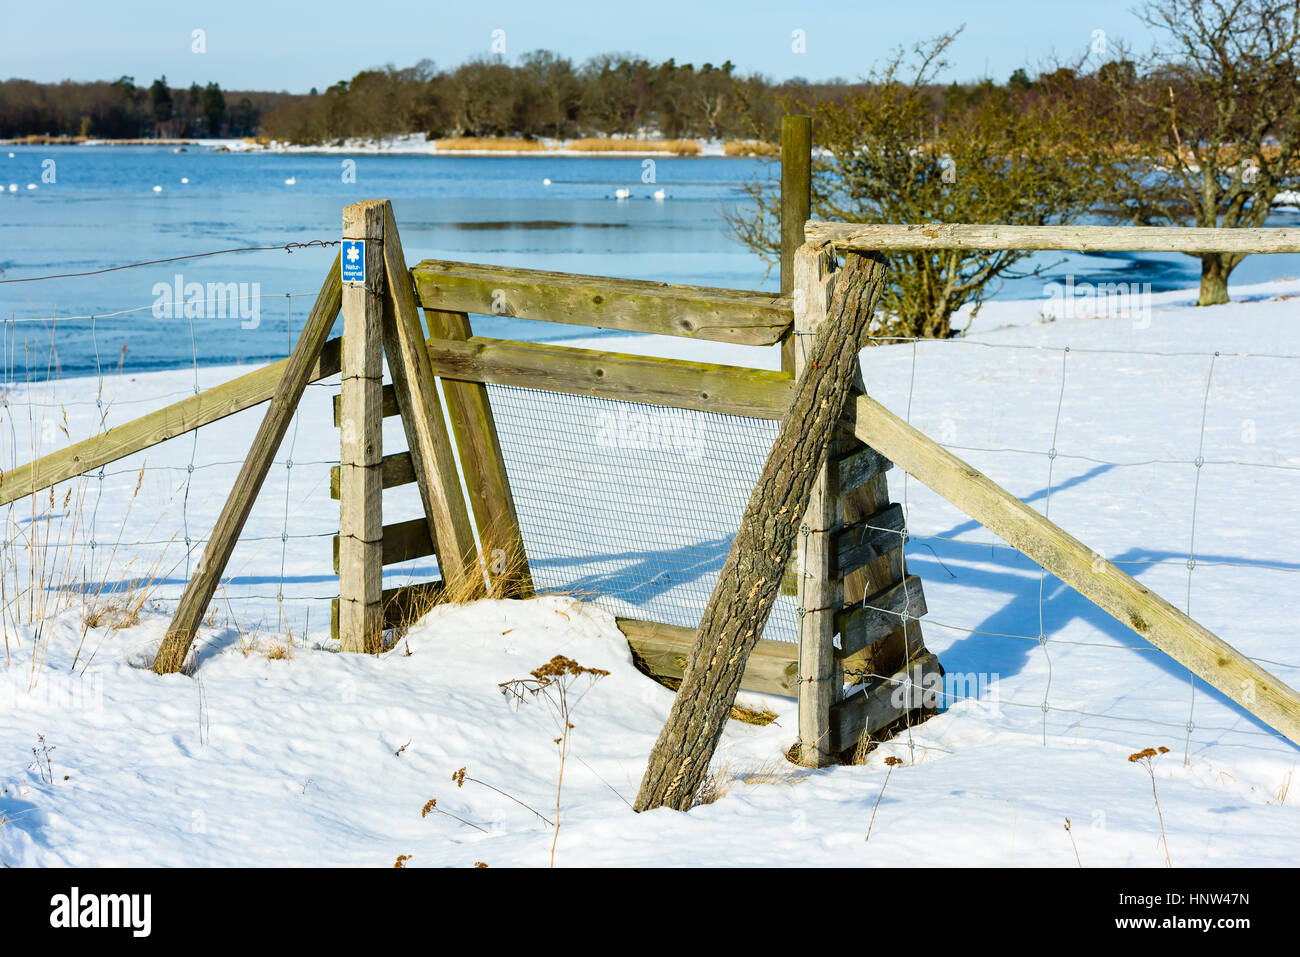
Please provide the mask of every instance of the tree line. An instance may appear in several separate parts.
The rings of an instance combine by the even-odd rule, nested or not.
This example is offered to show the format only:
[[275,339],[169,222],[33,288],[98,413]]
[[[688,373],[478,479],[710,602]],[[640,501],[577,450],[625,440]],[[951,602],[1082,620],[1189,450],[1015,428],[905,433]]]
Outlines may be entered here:
[[[653,61],[628,54],[604,54],[580,63],[553,51],[537,50],[512,63],[500,56],[476,57],[452,69],[441,70],[427,60],[405,68],[390,66],[362,71],[323,90],[303,94],[223,91],[217,83],[172,88],[162,76],[145,87],[127,75],[110,82],[42,84],[20,79],[0,81],[0,138],[34,135],[105,138],[263,137],[301,145],[397,135],[548,138],[656,133],[667,138],[773,139],[789,103],[832,102],[844,99],[865,85],[841,80],[813,83],[797,78],[776,82],[760,74],[741,74],[729,60],[717,65]],[[937,110],[980,98],[999,85],[987,81],[928,90]]]
[[130,139],[213,137],[244,137],[257,135],[264,115],[280,103],[295,97],[282,93],[223,91],[217,82],[174,88],[161,76],[147,86],[138,85],[132,76],[124,76],[112,81],[41,83],[20,79],[0,80],[0,139],[34,136]]

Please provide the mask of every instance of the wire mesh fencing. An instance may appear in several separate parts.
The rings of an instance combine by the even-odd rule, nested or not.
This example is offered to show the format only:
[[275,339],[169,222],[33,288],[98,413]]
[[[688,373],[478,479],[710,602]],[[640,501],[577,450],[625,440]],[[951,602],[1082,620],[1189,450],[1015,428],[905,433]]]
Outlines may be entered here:
[[[617,615],[690,627],[697,626],[729,551],[747,503],[777,433],[777,422],[513,387],[490,386],[489,394],[534,581],[539,590],[579,595]],[[795,598],[780,596],[763,635],[772,640],[796,641]]]
[[[1224,331],[1205,316],[1180,315],[1135,330],[1113,320],[1062,329],[1043,322],[947,340],[878,339],[863,355],[864,378],[877,400],[1095,549],[1096,563],[1113,562],[1292,687],[1300,683],[1300,642],[1294,630],[1297,514],[1293,503],[1300,492],[1300,434],[1292,385],[1300,368],[1300,355],[1278,348],[1268,324]],[[942,687],[911,690],[934,705],[980,710],[1002,729],[1014,728],[1043,743],[1082,739],[1171,746],[1188,757],[1234,747],[1293,755],[1294,745],[906,474],[891,471],[891,496],[905,505],[908,564],[924,581],[929,612],[920,624],[948,673]],[[1195,350],[1197,342],[1213,342],[1225,348]]]

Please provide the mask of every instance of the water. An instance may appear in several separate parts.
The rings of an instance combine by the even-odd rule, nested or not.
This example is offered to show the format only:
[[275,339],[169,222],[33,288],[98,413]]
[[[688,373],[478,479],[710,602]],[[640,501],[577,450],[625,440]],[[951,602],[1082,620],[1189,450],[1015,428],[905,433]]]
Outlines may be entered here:
[[[0,187],[14,182],[20,190],[0,194],[0,269],[6,278],[78,272],[217,249],[338,239],[342,206],[364,198],[392,198],[408,262],[436,258],[734,288],[775,290],[778,277],[731,236],[723,213],[746,203],[743,184],[754,176],[776,176],[776,165],[743,158],[655,158],[653,184],[643,183],[644,158],[364,156],[217,153],[193,146],[185,153],[154,147],[14,147],[0,151]],[[46,282],[0,285],[0,316],[8,320],[3,361],[13,378],[84,374],[115,369],[144,370],[202,364],[258,362],[284,356],[306,317],[334,250],[243,253]],[[1006,280],[996,297],[1040,298],[1044,283],[1072,271],[1078,281],[1150,282],[1154,291],[1196,285],[1199,266],[1191,257],[1152,254],[1044,255],[1031,261],[1051,266],[1049,277]],[[244,315],[173,319],[154,304],[179,278],[184,283],[244,284]],[[527,339],[590,335],[589,329],[494,318],[475,321],[481,334]],[[1240,284],[1300,274],[1300,256],[1254,256],[1233,274]],[[1279,213],[1269,224],[1296,225],[1297,213]],[[43,162],[53,160],[56,182],[42,183]],[[343,182],[348,162],[355,162],[355,183]],[[631,190],[631,199],[614,199],[617,189]],[[668,195],[662,202],[650,198],[658,188]]]

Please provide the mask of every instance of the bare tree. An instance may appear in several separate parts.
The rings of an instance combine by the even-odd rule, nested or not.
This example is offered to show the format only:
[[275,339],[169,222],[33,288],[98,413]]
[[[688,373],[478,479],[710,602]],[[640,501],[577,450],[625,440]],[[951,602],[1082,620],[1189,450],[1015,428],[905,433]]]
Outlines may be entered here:
[[[1105,159],[1095,126],[1075,98],[1019,91],[982,83],[973,99],[958,87],[947,108],[937,107],[931,80],[945,65],[942,56],[959,31],[914,48],[912,60],[898,55],[866,85],[838,98],[802,106],[812,114],[815,145],[824,148],[813,159],[813,219],[875,223],[1002,223],[1034,225],[1070,223],[1088,212],[1096,201]],[[952,317],[966,303],[978,307],[992,289],[1031,253],[1023,251],[915,251],[891,256],[889,278],[873,335],[945,338],[953,334]],[[741,241],[771,262],[780,256],[779,196],[771,180],[757,178],[747,186],[753,205],[730,216],[731,228]]]
[[[1296,54],[1300,45],[1300,0],[1155,0],[1138,11],[1140,18],[1156,30],[1160,38],[1155,52],[1136,68],[1099,71],[1103,97],[1113,106],[1118,140],[1126,141],[1135,159],[1112,185],[1111,198],[1119,216],[1137,224],[1235,228],[1263,226],[1278,192],[1300,185],[1300,84]],[[1202,254],[1199,305],[1228,303],[1227,279],[1246,254]]]

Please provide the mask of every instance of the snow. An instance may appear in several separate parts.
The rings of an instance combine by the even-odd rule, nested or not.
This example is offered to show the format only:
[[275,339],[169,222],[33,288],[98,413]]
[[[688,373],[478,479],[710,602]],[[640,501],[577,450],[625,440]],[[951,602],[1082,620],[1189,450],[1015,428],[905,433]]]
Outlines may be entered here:
[[[338,654],[318,608],[336,586],[327,563],[338,516],[324,467],[334,455],[328,384],[309,389],[296,434],[280,452],[233,565],[239,578],[201,632],[194,674],[157,677],[144,667],[166,628],[168,608],[185,580],[182,515],[196,538],[210,528],[261,414],[253,409],[116,465],[79,486],[83,532],[73,534],[75,504],[36,521],[15,507],[7,531],[83,547],[93,507],[98,548],[108,550],[122,522],[123,547],[85,577],[116,582],[166,558],[166,579],[135,625],[86,625],[83,609],[108,597],[72,593],[67,607],[37,624],[7,611],[0,693],[0,862],[19,865],[389,865],[402,853],[410,866],[547,865],[554,832],[527,809],[475,782],[453,783],[458,768],[554,819],[559,765],[554,718],[540,698],[514,706],[498,687],[561,654],[611,673],[592,684],[576,708],[559,812],[556,865],[934,865],[1163,866],[1165,853],[1147,771],[1127,758],[1144,747],[1168,746],[1154,772],[1173,866],[1289,866],[1300,853],[1300,810],[1287,789],[1300,754],[1260,723],[896,469],[890,493],[908,509],[910,567],[926,584],[925,642],[949,671],[945,711],[875,751],[866,765],[805,772],[782,761],[798,724],[793,700],[746,694],[741,703],[777,713],[767,727],[729,721],[714,768],[733,781],[724,797],[689,813],[630,811],[646,758],[671,704],[672,693],[638,673],[607,609],[566,596],[435,609],[383,656]],[[1294,412],[1296,281],[1233,290],[1237,303],[1197,310],[1192,292],[1157,294],[1139,316],[1045,319],[1043,301],[987,303],[967,338],[866,349],[863,374],[875,396],[1293,686],[1300,685],[1294,585],[1300,482],[1300,424]],[[0,468],[97,431],[96,382],[71,379],[11,389]],[[110,426],[193,391],[193,371],[106,378]],[[603,349],[772,366],[773,353],[649,337],[592,343]],[[307,625],[287,614],[288,638],[275,597],[283,561],[286,596],[314,609]],[[429,560],[390,573],[390,582],[430,574]],[[202,387],[246,370],[198,369]],[[39,734],[51,748],[47,774],[33,760]],[[10,584],[26,575],[21,548],[5,574]],[[483,831],[423,807],[429,799]],[[69,437],[43,423],[67,412]],[[863,837],[884,786],[869,842]]]

